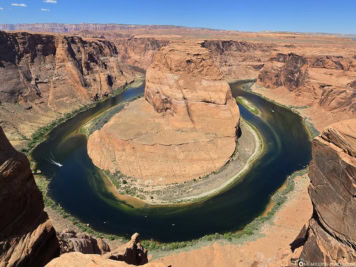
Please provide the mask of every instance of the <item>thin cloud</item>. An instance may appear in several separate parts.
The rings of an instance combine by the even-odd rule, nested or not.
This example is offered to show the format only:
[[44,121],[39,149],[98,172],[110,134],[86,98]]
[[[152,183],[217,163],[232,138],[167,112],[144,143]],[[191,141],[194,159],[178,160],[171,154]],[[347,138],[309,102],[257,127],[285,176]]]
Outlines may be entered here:
[[0,10],[4,10],[4,8],[0,7]]
[[56,4],[57,2],[57,0],[45,0],[42,2],[47,3]]
[[11,5],[13,6],[20,7],[27,7],[27,5],[25,4],[12,3]]
[[41,8],[43,9],[39,9],[44,12],[49,12],[51,10],[47,9]]

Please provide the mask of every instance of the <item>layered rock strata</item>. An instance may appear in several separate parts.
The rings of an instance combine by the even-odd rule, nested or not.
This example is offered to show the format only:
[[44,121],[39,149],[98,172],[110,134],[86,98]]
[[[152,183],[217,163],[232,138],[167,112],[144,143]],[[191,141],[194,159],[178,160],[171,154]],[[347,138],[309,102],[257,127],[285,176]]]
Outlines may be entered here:
[[356,91],[354,87],[354,82],[356,78],[356,60],[353,58],[345,58],[342,56],[304,56],[293,53],[286,54],[278,53],[265,64],[258,77],[258,83],[268,88],[274,88],[283,87],[299,96],[310,99],[310,104],[317,105],[326,110],[331,112],[356,114]]
[[313,214],[308,226],[303,229],[297,238],[291,245],[293,250],[303,245],[303,247],[300,257],[304,262],[311,263],[336,263],[343,264],[356,262],[356,202],[355,198],[356,194],[356,119],[338,122],[332,125],[325,130],[322,135],[314,139],[313,144],[313,158],[310,168],[309,176],[311,181],[309,188],[309,193],[313,206]]
[[0,217],[0,266],[25,266],[42,267],[53,258],[59,255],[60,250],[55,231],[44,209],[44,205],[41,193],[36,185],[31,171],[29,162],[25,155],[15,150],[11,145],[5,136],[0,126],[0,211],[2,215]]
[[123,111],[114,116],[102,129],[95,132],[90,136],[88,143],[88,152],[95,165],[112,173],[120,172],[127,176],[145,179],[156,184],[165,184],[175,182],[182,182],[203,176],[219,169],[228,162],[236,147],[236,135],[239,123],[239,110],[231,94],[230,88],[215,64],[209,51],[197,43],[173,43],[164,47],[155,56],[154,61],[147,71],[146,78],[145,98],[134,101],[125,107]]
[[73,231],[67,229],[60,233],[57,233],[57,237],[59,241],[61,254],[72,252],[80,252],[84,254],[97,254],[101,255],[110,252],[110,248],[108,244],[104,240],[100,238],[96,239],[83,233],[78,234]]
[[115,90],[133,81],[135,77],[134,71],[125,65],[120,63],[116,46],[110,41],[99,39],[86,39],[76,36],[55,35],[47,34],[32,34],[24,32],[7,33],[0,31],[0,75],[1,79],[0,88],[0,124],[4,129],[10,139],[14,143],[19,140],[26,141],[36,129],[72,111],[90,103],[95,100],[110,94]]

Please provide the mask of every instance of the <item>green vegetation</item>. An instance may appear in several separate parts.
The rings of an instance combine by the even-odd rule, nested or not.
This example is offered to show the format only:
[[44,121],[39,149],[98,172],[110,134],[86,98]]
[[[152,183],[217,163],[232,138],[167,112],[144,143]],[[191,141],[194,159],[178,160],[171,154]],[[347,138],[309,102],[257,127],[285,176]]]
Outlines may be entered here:
[[304,124],[308,131],[310,136],[312,139],[321,134],[320,133],[317,129],[316,129],[314,125],[311,121],[310,118],[304,118]]
[[[104,98],[99,101],[93,102],[89,104],[81,106],[81,107],[77,109],[63,115],[63,116],[40,128],[32,134],[31,139],[29,140],[27,148],[22,148],[21,151],[27,155],[31,152],[31,150],[35,148],[38,144],[42,142],[46,139],[48,134],[55,128],[66,121],[72,118],[76,115],[89,109],[94,107],[95,106],[99,103],[106,100],[108,98]],[[111,97],[115,96],[121,93],[131,85],[132,84],[128,84],[128,85],[121,87],[114,91],[112,96]]]
[[253,104],[245,98],[240,96],[238,96],[237,98],[236,96],[236,101],[247,109],[254,114],[258,116],[261,114],[261,111]]

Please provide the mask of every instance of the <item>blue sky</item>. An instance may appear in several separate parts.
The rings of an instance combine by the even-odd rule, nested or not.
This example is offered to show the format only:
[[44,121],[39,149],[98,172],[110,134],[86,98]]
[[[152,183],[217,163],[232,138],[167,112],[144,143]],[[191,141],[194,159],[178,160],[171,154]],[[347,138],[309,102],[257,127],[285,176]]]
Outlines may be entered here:
[[283,31],[347,33],[356,34],[356,0],[233,0],[218,0],[214,1],[208,0],[203,1],[199,0],[87,0],[0,0],[0,24],[9,23],[47,23],[51,22],[66,23],[104,23],[176,25],[246,31]]

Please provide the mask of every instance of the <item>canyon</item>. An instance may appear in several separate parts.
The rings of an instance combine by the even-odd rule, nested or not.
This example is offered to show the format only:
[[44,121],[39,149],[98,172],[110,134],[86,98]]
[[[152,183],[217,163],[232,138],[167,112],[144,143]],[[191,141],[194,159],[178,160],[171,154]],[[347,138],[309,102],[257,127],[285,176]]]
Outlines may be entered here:
[[[300,203],[289,199],[275,220],[282,226],[270,226],[264,238],[241,245],[214,243],[186,252],[182,252],[156,259],[144,266],[186,266],[204,262],[205,266],[231,265],[236,266],[278,266],[295,262],[300,258],[305,262],[344,263],[355,262],[355,222],[356,132],[356,41],[332,35],[281,33],[246,33],[177,27],[94,25],[39,25],[0,26],[1,30],[16,30],[12,32],[0,31],[0,125],[5,131],[0,130],[0,154],[1,212],[8,214],[0,219],[0,266],[42,266],[57,256],[48,266],[87,266],[127,266],[122,262],[113,262],[130,247],[140,247],[140,255],[148,253],[141,246],[136,235],[122,248],[111,252],[105,241],[69,231],[57,233],[46,213],[41,195],[34,182],[29,163],[25,156],[14,149],[26,149],[35,131],[66,115],[116,93],[120,89],[137,80],[141,80],[146,71],[145,97],[129,103],[107,123],[89,137],[88,152],[94,163],[101,168],[161,185],[169,183],[182,183],[218,170],[227,163],[235,151],[239,128],[240,114],[227,82],[238,80],[256,81],[250,90],[272,100],[297,110],[306,120],[310,120],[322,134],[313,140],[313,156],[308,175],[311,182],[309,186],[310,205],[306,189],[307,180],[299,180],[298,190],[292,194]],[[270,242],[276,242],[275,248],[268,248]],[[85,251],[104,255],[80,254]],[[42,33],[22,32],[18,30],[37,31]],[[293,229],[285,228],[286,224],[293,225]],[[296,213],[300,219],[293,223]]]

